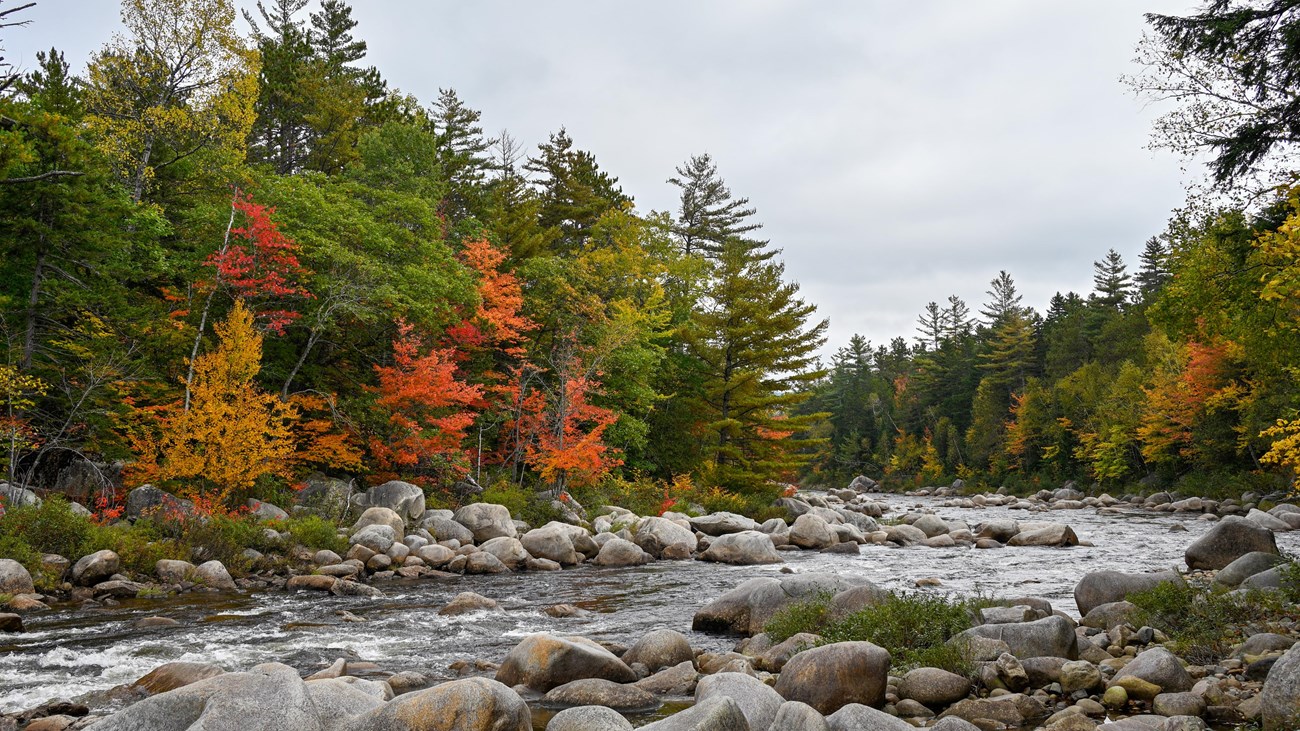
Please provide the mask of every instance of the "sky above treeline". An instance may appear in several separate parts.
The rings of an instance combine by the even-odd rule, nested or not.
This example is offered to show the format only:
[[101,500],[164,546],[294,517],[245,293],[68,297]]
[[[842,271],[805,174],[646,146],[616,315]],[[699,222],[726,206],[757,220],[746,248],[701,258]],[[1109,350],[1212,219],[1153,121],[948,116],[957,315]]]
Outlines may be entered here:
[[[355,0],[357,35],[369,43],[369,58],[391,85],[430,104],[441,88],[454,88],[470,107],[480,110],[489,135],[505,130],[531,150],[561,126],[633,195],[640,210],[675,210],[677,189],[664,182],[689,155],[709,152],[735,195],[749,197],[772,244],[782,250],[788,274],[831,323],[827,354],[858,332],[878,344],[898,335],[915,336],[915,321],[927,302],[956,294],[978,311],[990,281],[1003,268],[1012,274],[1028,304],[1042,311],[1055,291],[1091,291],[1093,263],[1114,247],[1135,271],[1144,241],[1163,230],[1191,175],[1170,152],[1147,150],[1150,121],[1160,111],[1135,98],[1118,77],[1137,70],[1131,60],[1148,12],[1184,14],[1199,4],[1185,0],[965,0],[885,1],[703,0],[506,2],[502,0]],[[22,15],[31,25],[4,31],[5,57],[24,69],[33,67],[37,50],[56,46],[76,69],[121,26],[113,0],[40,0]]]

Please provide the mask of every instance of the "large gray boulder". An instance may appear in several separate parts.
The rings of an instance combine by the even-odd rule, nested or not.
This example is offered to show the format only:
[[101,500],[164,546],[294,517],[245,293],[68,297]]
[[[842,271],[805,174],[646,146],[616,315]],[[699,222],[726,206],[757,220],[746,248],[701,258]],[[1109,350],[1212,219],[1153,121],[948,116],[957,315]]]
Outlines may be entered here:
[[1261,719],[1264,731],[1288,731],[1300,728],[1300,643],[1287,651],[1269,670],[1260,693],[1260,701]]
[[381,507],[389,509],[406,520],[417,520],[424,514],[426,507],[425,495],[420,487],[410,483],[397,480],[393,480],[371,488],[367,491],[352,496],[351,503],[354,508],[360,511],[373,507]]
[[523,568],[530,557],[529,553],[517,538],[503,536],[484,541],[480,547],[481,551],[493,555],[503,564],[512,570],[519,570]]
[[643,731],[751,731],[748,722],[739,704],[729,697],[714,697],[705,702],[699,703],[666,719],[641,727]]
[[819,550],[832,546],[839,542],[837,534],[821,516],[809,513],[797,517],[789,531],[789,539],[791,543],[801,548]]
[[658,629],[650,632],[638,639],[621,658],[628,665],[639,663],[645,666],[649,672],[653,673],[663,668],[675,666],[683,662],[688,662],[694,660],[694,653],[686,637],[680,633],[670,629]]
[[831,731],[915,731],[915,727],[896,717],[871,707],[857,703],[851,703],[844,706],[826,719]]
[[657,695],[666,695],[683,696],[692,694],[700,677],[692,661],[685,661],[676,665],[662,670],[636,682],[636,686]]
[[585,678],[576,680],[554,688],[546,693],[542,700],[544,706],[552,708],[561,708],[591,706],[600,706],[626,712],[645,711],[657,708],[661,704],[654,695],[631,684],[624,684],[597,678]]
[[698,542],[692,531],[666,518],[653,516],[643,518],[637,523],[632,540],[645,551],[656,558],[660,558],[667,547],[680,544],[685,546],[688,552],[695,552]]
[[1279,554],[1273,532],[1249,520],[1236,516],[1227,516],[1214,525],[1206,534],[1189,546],[1185,553],[1185,561],[1190,569],[1222,569],[1238,558],[1252,552]]
[[456,540],[462,545],[473,543],[474,535],[472,531],[460,523],[448,517],[441,515],[435,514],[426,516],[421,522],[421,526],[433,536],[435,541],[441,541]]
[[823,716],[809,705],[796,701],[786,701],[779,708],[769,728],[773,731],[830,731],[830,726]]
[[234,591],[237,587],[226,567],[219,560],[211,560],[194,568],[193,577],[195,581],[209,588],[225,591]]
[[0,594],[8,594],[13,595],[34,593],[33,579],[25,567],[14,559],[0,558]]
[[382,525],[390,527],[396,537],[400,538],[404,535],[405,523],[401,515],[389,508],[381,506],[366,508],[351,527],[351,532],[355,533],[367,527],[378,525]]
[[585,558],[575,547],[571,531],[575,526],[555,521],[525,533],[520,540],[524,549],[534,557],[548,559],[563,565],[576,565]]
[[453,520],[467,528],[472,534],[475,541],[481,543],[497,537],[516,537],[518,533],[508,510],[505,506],[487,503],[474,503],[462,507],[455,511]]
[[1094,608],[1103,604],[1122,601],[1131,593],[1149,590],[1164,582],[1184,583],[1180,574],[1172,569],[1149,573],[1126,573],[1115,571],[1103,571],[1087,573],[1075,586],[1074,597],[1081,616],[1085,616]]
[[695,530],[710,536],[718,536],[745,531],[758,530],[758,524],[753,520],[744,516],[728,512],[718,512],[689,520],[691,527]]
[[220,674],[140,701],[92,725],[93,731],[281,731],[286,728],[301,731],[323,731],[322,724],[304,682],[293,668],[276,662],[257,666],[246,672]]
[[[399,536],[390,525],[382,524],[372,524],[359,529],[349,537],[349,544],[362,546],[377,554],[385,554],[393,545]],[[382,508],[375,508],[375,510],[387,510]]]
[[295,495],[295,506],[336,518],[341,518],[347,511],[353,490],[351,482],[318,474],[314,474],[306,478],[306,486]]
[[922,514],[916,521],[912,523],[912,526],[920,530],[929,538],[948,533],[950,529],[946,522],[934,514]]
[[793,603],[811,598],[823,592],[835,594],[869,583],[866,579],[822,573],[787,575],[783,578],[761,577],[748,580],[709,603],[693,616],[693,630],[750,635],[761,633],[764,626],[777,612]]
[[532,731],[531,712],[522,698],[510,688],[487,678],[474,677],[449,682],[421,691],[404,694],[376,709],[356,718],[346,726],[346,731]]
[[1140,653],[1117,673],[1111,682],[1112,686],[1123,677],[1135,677],[1157,686],[1165,693],[1179,693],[1191,690],[1193,683],[1192,678],[1175,655],[1163,647],[1152,647]]
[[921,667],[910,671],[903,677],[897,692],[901,698],[914,700],[932,708],[943,708],[964,698],[969,694],[972,684],[969,678],[939,668]]
[[1079,545],[1079,539],[1070,526],[1059,523],[1050,523],[1045,525],[1038,525],[1027,528],[1023,525],[1021,530],[1006,543],[1010,546],[1045,546],[1066,547]]
[[546,731],[632,731],[633,725],[618,712],[601,706],[580,706],[563,710],[553,716],[546,726]]
[[44,501],[31,490],[4,482],[0,482],[0,501],[11,507],[40,506]]
[[565,683],[584,678],[598,678],[620,683],[630,683],[637,680],[636,674],[621,660],[595,642],[579,637],[563,637],[542,633],[527,637],[509,652],[497,671],[496,679],[510,686],[523,685],[540,692],[546,692]]
[[92,586],[106,580],[120,570],[120,558],[115,552],[105,549],[87,555],[78,560],[72,567],[70,576],[73,584],[80,586]]
[[347,731],[353,718],[382,707],[388,698],[380,694],[385,687],[374,681],[363,681],[357,677],[343,677],[306,680],[306,693],[322,725],[322,731]]
[[737,703],[745,717],[751,731],[768,731],[784,699],[777,692],[757,678],[743,673],[725,672],[702,677],[699,681],[695,693],[696,703],[702,703],[716,697],[729,697]]
[[641,565],[653,560],[653,557],[636,544],[620,538],[613,538],[604,543],[594,561],[597,565],[615,567]]
[[777,551],[770,535],[754,530],[748,530],[722,535],[712,540],[709,547],[698,557],[702,560],[738,565],[750,565],[780,563],[784,562]]
[[129,491],[126,498],[124,509],[124,517],[133,520],[146,516],[161,515],[174,512],[180,515],[191,515],[194,511],[193,502],[175,496],[151,485],[143,485]]
[[1277,554],[1262,552],[1250,552],[1238,558],[1219,571],[1214,578],[1214,583],[1230,588],[1235,588],[1251,577],[1286,562],[1285,558]]
[[775,687],[776,692],[786,699],[806,703],[821,713],[830,714],[851,703],[875,706],[883,704],[890,662],[889,651],[868,642],[841,642],[806,650],[792,657],[783,667]]
[[1019,659],[1038,657],[1063,657],[1069,659],[1077,659],[1078,653],[1073,623],[1062,616],[1053,616],[1031,622],[1020,623],[980,625],[964,631],[952,639],[956,643],[969,642],[974,636],[1005,642],[1014,656]]

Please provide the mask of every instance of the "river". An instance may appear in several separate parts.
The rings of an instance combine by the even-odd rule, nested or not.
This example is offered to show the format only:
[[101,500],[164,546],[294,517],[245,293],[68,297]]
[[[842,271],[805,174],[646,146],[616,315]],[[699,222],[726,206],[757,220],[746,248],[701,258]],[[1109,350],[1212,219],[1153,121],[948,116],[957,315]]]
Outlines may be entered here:
[[[447,667],[456,660],[499,662],[522,637],[542,630],[628,644],[654,628],[682,630],[694,646],[728,650],[736,640],[690,632],[694,611],[747,578],[778,574],[781,565],[739,567],[693,561],[657,562],[640,567],[604,568],[586,565],[563,571],[380,583],[384,597],[376,600],[309,593],[266,591],[235,594],[190,594],[172,598],[129,600],[116,607],[84,609],[62,608],[25,617],[26,633],[0,636],[0,713],[25,709],[54,698],[81,699],[94,707],[109,703],[103,691],[133,681],[160,664],[174,660],[214,662],[232,671],[263,662],[280,661],[309,674],[341,657],[375,662],[386,671],[421,670],[436,678],[456,677]],[[1074,615],[1073,587],[1085,573],[1098,570],[1142,571],[1180,567],[1185,548],[1212,525],[1192,515],[1126,510],[1120,515],[1099,515],[1094,509],[1027,512],[999,507],[972,509],[933,507],[943,500],[897,496],[876,496],[892,507],[887,517],[917,506],[932,508],[942,518],[971,524],[998,517],[1065,522],[1094,547],[991,549],[863,546],[859,556],[783,551],[788,567],[799,572],[823,571],[864,577],[888,589],[913,591],[917,578],[938,578],[943,586],[924,591],[1042,597]],[[507,611],[443,617],[437,611],[460,591],[473,591],[497,600]],[[180,627],[139,629],[134,622],[150,615],[178,619]],[[553,618],[541,610],[565,602],[587,611],[577,617]],[[1285,552],[1300,553],[1300,532],[1278,534],[1278,544]],[[344,610],[364,618],[364,622],[344,621]]]

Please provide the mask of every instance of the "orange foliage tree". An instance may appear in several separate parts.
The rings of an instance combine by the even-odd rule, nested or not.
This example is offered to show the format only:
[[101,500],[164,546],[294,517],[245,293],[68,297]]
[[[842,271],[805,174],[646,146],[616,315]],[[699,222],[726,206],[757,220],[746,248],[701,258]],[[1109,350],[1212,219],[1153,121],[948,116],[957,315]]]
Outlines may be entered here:
[[135,474],[163,480],[185,481],[177,492],[217,504],[238,504],[244,500],[257,480],[264,475],[286,476],[295,447],[292,429],[298,415],[297,408],[262,390],[254,381],[261,368],[263,336],[254,328],[254,316],[241,300],[236,301],[225,321],[214,326],[220,342],[216,349],[195,359],[190,409],[182,410],[179,403],[159,411],[158,432],[137,439],[142,464],[137,467]]
[[393,366],[375,366],[379,382],[375,390],[378,395],[376,403],[385,418],[382,426],[369,440],[370,452],[381,475],[389,476],[401,473],[419,481],[463,476],[468,471],[468,457],[463,448],[467,428],[474,422],[475,413],[472,407],[481,400],[482,388],[478,385],[465,383],[457,378],[457,352],[451,348],[433,348],[424,353],[423,340],[409,323],[398,320],[398,338],[394,342]]
[[1217,407],[1231,395],[1227,363],[1231,349],[1230,344],[1209,344],[1190,342],[1177,348],[1176,353],[1158,368],[1151,385],[1146,389],[1147,401],[1137,433],[1142,442],[1142,458],[1152,462],[1166,462],[1195,457],[1194,430],[1207,411]]

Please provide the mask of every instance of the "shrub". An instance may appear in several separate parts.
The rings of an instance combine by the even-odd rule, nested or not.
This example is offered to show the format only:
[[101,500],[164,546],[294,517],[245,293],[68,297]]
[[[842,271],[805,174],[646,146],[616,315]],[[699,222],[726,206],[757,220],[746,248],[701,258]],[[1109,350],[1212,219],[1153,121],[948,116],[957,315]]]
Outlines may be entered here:
[[190,560],[191,556],[188,547],[174,540],[156,538],[146,530],[139,527],[123,523],[111,526],[96,527],[89,541],[95,550],[111,550],[118,554],[123,568],[132,572],[144,574],[153,574],[157,561],[163,559]]
[[478,502],[501,504],[508,508],[513,518],[523,521],[535,527],[560,518],[559,513],[550,504],[552,499],[548,493],[534,491],[502,482],[497,482],[490,486],[477,498]]
[[70,504],[62,496],[54,495],[45,500],[40,506],[22,506],[10,509],[0,517],[0,539],[7,536],[17,539],[38,553],[48,553],[59,554],[74,561],[90,551],[87,543],[94,524],[89,519],[73,512]]
[[280,527],[281,532],[286,531],[291,535],[294,542],[311,549],[320,550],[330,550],[340,554],[346,553],[348,547],[346,542],[337,532],[337,527],[333,522],[319,516],[310,515],[291,518]]
[[1277,598],[1269,592],[1250,592],[1243,596],[1209,590],[1189,584],[1163,583],[1149,590],[1130,594],[1127,600],[1138,607],[1137,621],[1167,633],[1173,642],[1172,650],[1189,661],[1198,664],[1211,664],[1227,656],[1232,645],[1244,638],[1244,625],[1267,620],[1278,609]]
[[822,594],[787,607],[776,614],[763,628],[778,643],[802,631],[820,634],[823,644],[851,641],[868,641],[890,651],[893,667],[905,670],[916,667],[937,667],[968,676],[973,673],[973,665],[965,648],[949,643],[952,638],[972,625],[973,610],[988,603],[985,599],[959,599],[915,593],[889,596],[886,600],[838,619],[832,619],[828,614],[831,595]]

